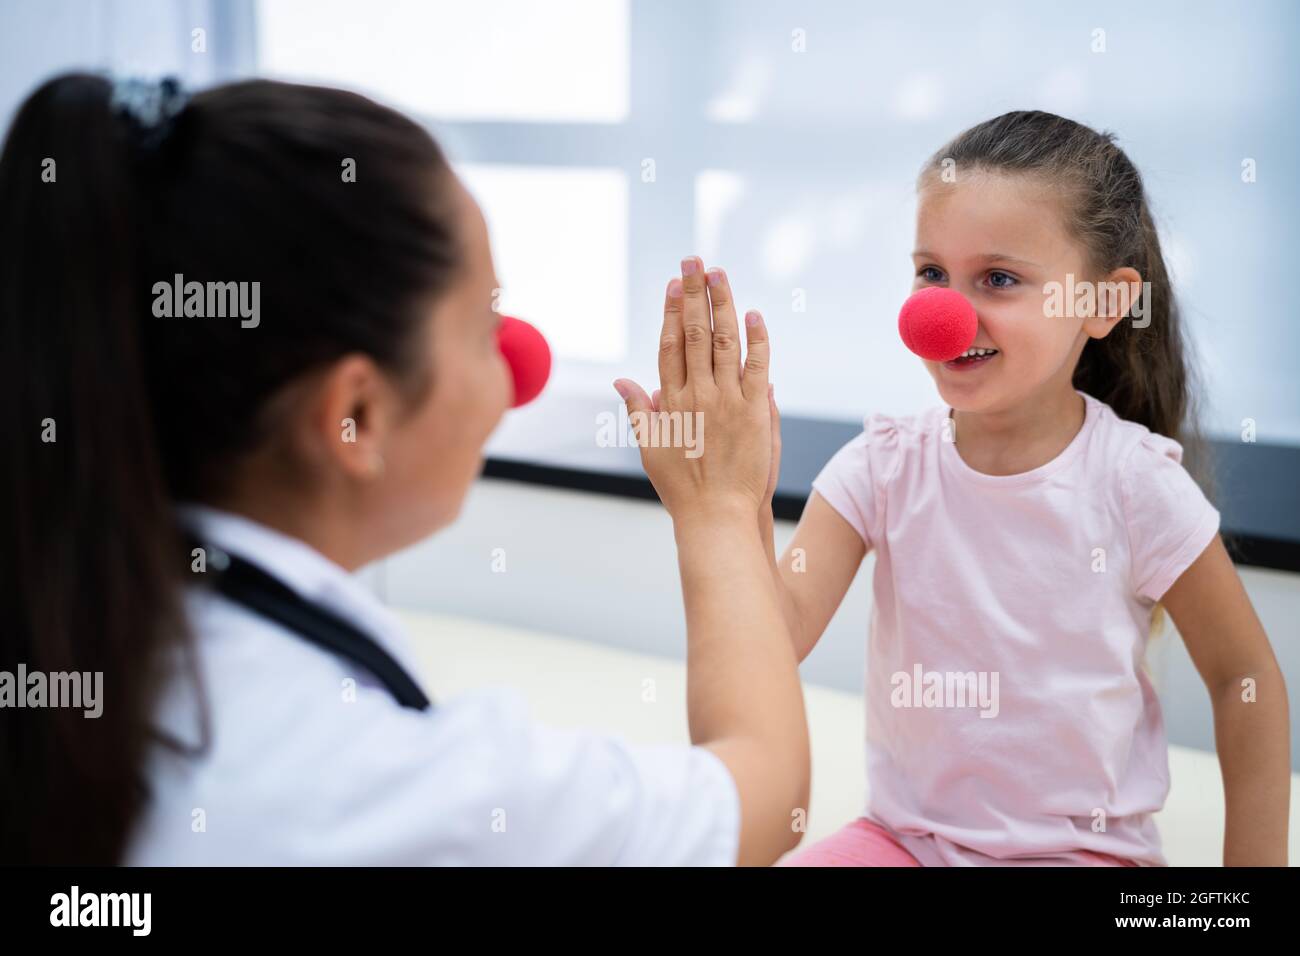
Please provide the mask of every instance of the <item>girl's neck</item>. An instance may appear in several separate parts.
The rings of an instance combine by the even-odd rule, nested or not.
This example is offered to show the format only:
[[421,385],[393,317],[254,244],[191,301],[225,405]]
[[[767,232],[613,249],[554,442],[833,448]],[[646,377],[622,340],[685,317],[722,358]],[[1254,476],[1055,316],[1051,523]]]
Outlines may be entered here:
[[1012,408],[998,411],[973,413],[953,410],[950,415],[954,422],[955,447],[965,463],[975,470],[989,475],[1000,476],[1020,474],[1037,468],[1053,460],[1067,447],[1080,430],[1085,420],[1086,406],[1084,399],[1071,385],[1065,390],[1056,389],[1045,395],[1036,395]]

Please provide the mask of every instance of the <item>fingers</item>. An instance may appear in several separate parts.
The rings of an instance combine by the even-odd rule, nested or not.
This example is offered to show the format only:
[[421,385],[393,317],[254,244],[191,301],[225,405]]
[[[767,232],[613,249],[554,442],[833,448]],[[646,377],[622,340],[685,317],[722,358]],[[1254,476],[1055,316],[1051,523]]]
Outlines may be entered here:
[[712,317],[712,357],[714,378],[720,387],[726,385],[734,388],[740,381],[740,347],[739,328],[732,294],[726,274],[721,268],[711,268],[706,274]]
[[712,332],[706,283],[701,261],[698,257],[692,256],[682,260],[683,309],[682,316],[686,374],[688,380],[693,377],[700,386],[713,382]]
[[669,283],[665,294],[664,317],[659,350],[659,370],[661,386],[671,392],[679,391],[685,385],[686,373],[683,332],[683,294],[682,279],[674,277]]
[[651,398],[653,408],[656,412],[661,410],[661,389],[654,389]]
[[746,400],[768,402],[768,380],[770,357],[768,336],[765,324],[760,314],[752,310],[746,313],[746,328],[747,350],[742,379],[742,392]]

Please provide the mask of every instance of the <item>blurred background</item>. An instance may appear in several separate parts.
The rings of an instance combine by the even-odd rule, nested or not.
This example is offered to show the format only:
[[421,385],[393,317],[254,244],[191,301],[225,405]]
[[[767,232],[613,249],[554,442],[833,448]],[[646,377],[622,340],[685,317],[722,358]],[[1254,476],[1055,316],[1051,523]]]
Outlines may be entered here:
[[[0,10],[0,112],[5,118],[40,78],[72,66],[179,75],[195,85],[259,74],[351,87],[406,110],[434,129],[488,213],[506,309],[541,325],[560,356],[555,389],[608,396],[616,374],[652,380],[662,289],[681,256],[693,252],[727,267],[744,305],[764,311],[776,341],[773,375],[785,412],[854,420],[867,411],[908,412],[933,402],[936,392],[921,365],[899,344],[893,320],[911,285],[915,176],[923,160],[960,130],[1007,110],[1040,107],[1113,132],[1146,177],[1179,295],[1207,377],[1206,424],[1213,435],[1235,435],[1252,418],[1260,441],[1300,444],[1300,327],[1280,285],[1299,246],[1300,85],[1293,55],[1300,9],[1294,2],[1091,2],[1085,5],[937,2],[915,12],[885,3],[641,0],[237,0],[8,0]],[[1245,160],[1255,161],[1255,182],[1242,182]]]
[[[941,0],[911,10],[894,3],[644,0],[7,0],[0,8],[0,120],[45,77],[73,67],[181,77],[193,87],[259,74],[350,87],[403,109],[432,129],[483,206],[491,227],[505,311],[525,316],[546,331],[559,359],[552,385],[535,406],[509,418],[496,442],[545,449],[579,434],[568,452],[598,469],[630,452],[596,447],[592,405],[615,411],[614,376],[653,383],[664,284],[690,252],[728,269],[742,306],[762,309],[773,333],[775,392],[785,415],[853,423],[869,412],[911,413],[939,401],[929,375],[897,339],[896,312],[911,288],[915,177],[924,159],[964,128],[1011,109],[1042,108],[1112,132],[1143,173],[1205,384],[1204,423],[1211,436],[1238,444],[1244,420],[1254,421],[1259,447],[1300,448],[1300,323],[1285,284],[1300,248],[1300,72],[1296,68],[1300,5],[1288,0],[1059,4]],[[367,571],[367,581],[397,609],[430,615],[430,633],[452,633],[464,619],[679,661],[685,644],[671,527],[657,504],[587,490],[579,467],[564,487],[489,478],[476,484],[459,522],[446,532]],[[1173,743],[1212,752],[1214,726],[1204,687],[1172,632],[1153,644],[1151,658]],[[859,693],[870,604],[870,557],[826,636],[802,668],[810,684]],[[1294,689],[1300,685],[1300,574],[1258,565],[1239,569]],[[1292,469],[1273,510],[1278,526],[1297,526],[1300,478]],[[541,653],[527,667],[552,683],[534,697],[543,711],[563,696]],[[593,693],[617,670],[604,664],[566,675]],[[833,759],[860,760],[859,727]],[[1292,727],[1293,758],[1300,767],[1300,734]],[[793,525],[778,525],[782,547]]]

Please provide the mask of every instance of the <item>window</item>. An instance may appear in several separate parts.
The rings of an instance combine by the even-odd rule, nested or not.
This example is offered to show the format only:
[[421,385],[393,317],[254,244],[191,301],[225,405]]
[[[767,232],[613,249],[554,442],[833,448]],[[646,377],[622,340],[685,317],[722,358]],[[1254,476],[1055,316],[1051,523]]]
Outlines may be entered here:
[[[594,390],[613,399],[610,379],[621,374],[653,385],[663,289],[682,255],[694,252],[729,269],[742,306],[762,309],[773,332],[773,377],[785,412],[853,420],[868,411],[913,412],[938,400],[930,377],[898,340],[895,317],[910,288],[915,176],[925,158],[964,128],[1011,109],[1042,108],[1115,133],[1146,178],[1187,325],[1204,365],[1212,433],[1236,435],[1244,418],[1256,419],[1259,441],[1300,442],[1300,385],[1290,365],[1300,340],[1275,283],[1221,278],[1287,275],[1287,257],[1300,241],[1286,210],[1300,206],[1300,182],[1288,174],[1296,136],[1276,120],[1297,97],[1288,44],[1300,18],[1294,5],[1274,0],[1249,17],[1227,16],[1207,2],[1135,9],[1117,0],[1069,11],[1016,0],[991,13],[951,0],[919,14],[897,6],[715,0],[485,0],[450,2],[260,0],[257,15],[258,72],[349,86],[399,106],[431,126],[482,203],[492,229],[505,306],[542,326],[557,348],[556,390]],[[1259,165],[1257,182],[1243,183],[1240,164],[1249,157]]]

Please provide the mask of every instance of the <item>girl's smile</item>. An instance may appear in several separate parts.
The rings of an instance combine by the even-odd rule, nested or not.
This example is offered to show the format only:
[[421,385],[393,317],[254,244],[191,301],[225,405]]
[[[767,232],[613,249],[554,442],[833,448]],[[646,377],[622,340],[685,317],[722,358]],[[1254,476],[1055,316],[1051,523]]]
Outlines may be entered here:
[[985,366],[994,360],[1000,353],[997,349],[973,347],[965,354],[947,362],[941,363],[944,368],[952,371],[966,373]]

